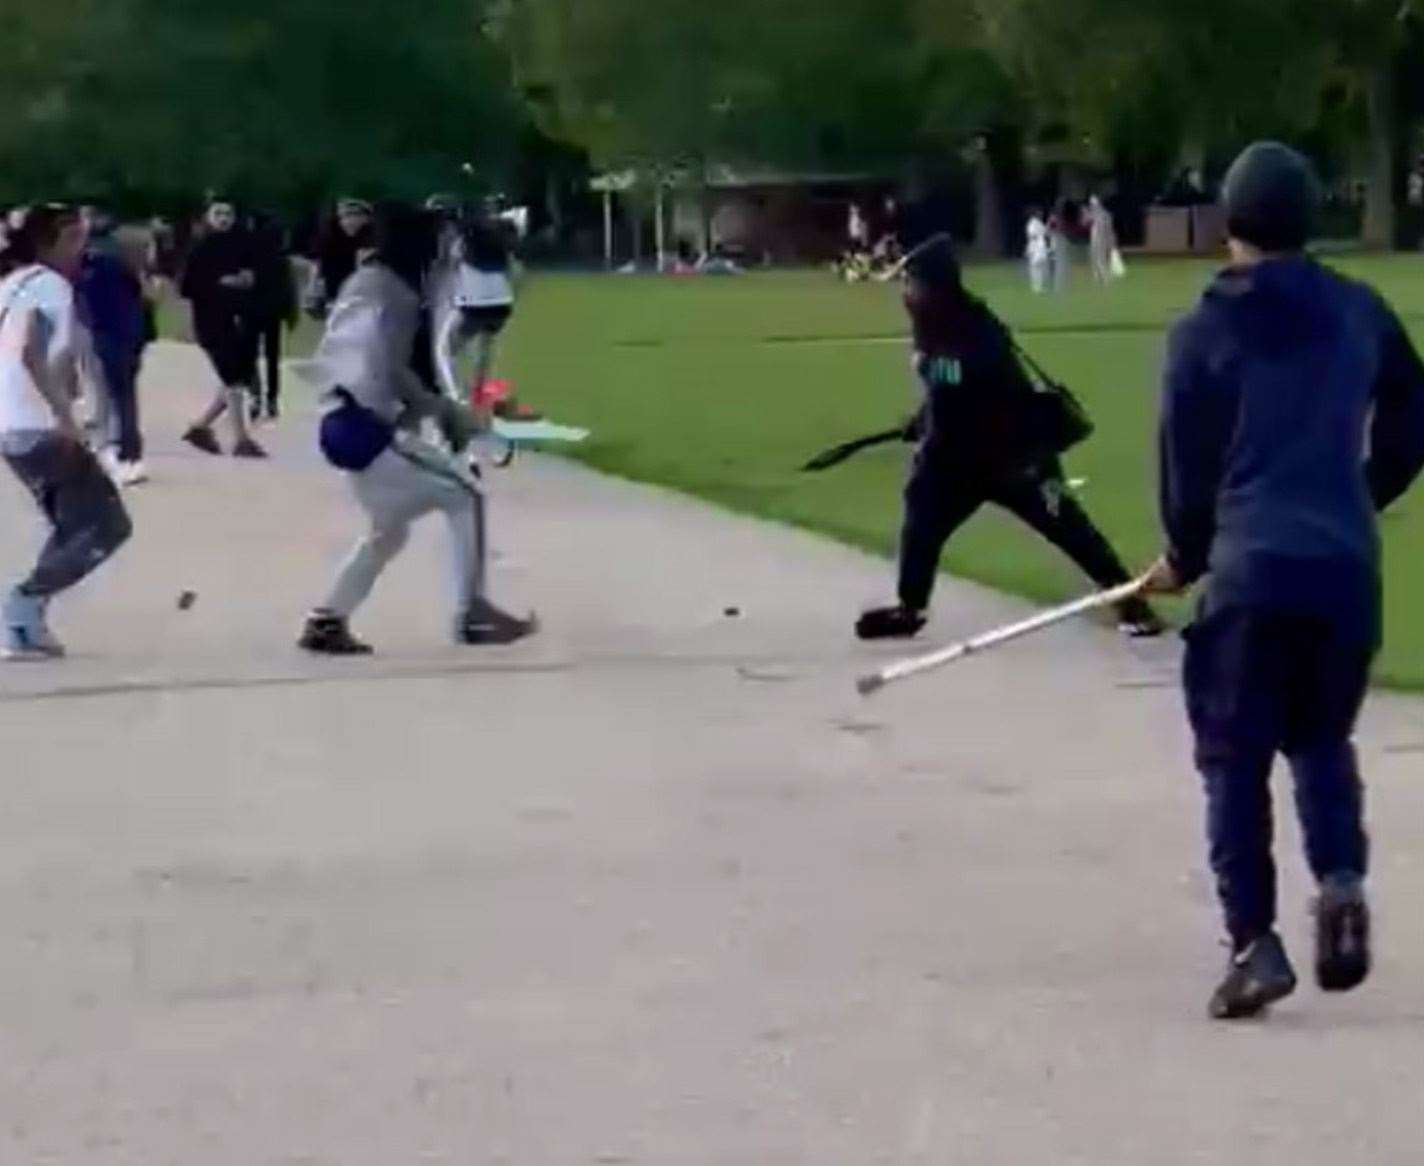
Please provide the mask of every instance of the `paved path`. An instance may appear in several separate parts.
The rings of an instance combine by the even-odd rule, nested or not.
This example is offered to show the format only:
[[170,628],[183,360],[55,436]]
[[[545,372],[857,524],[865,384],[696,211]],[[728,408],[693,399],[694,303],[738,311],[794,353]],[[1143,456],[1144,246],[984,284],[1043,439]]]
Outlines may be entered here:
[[[0,737],[6,758],[0,852],[0,1163],[265,1164],[897,1164],[1416,1163],[1424,1137],[1418,1068],[1424,1028],[1424,728],[1416,702],[1377,700],[1364,735],[1380,861],[1381,970],[1366,992],[1328,1002],[1307,989],[1263,1026],[1221,1030],[1203,1020],[1203,997],[1220,965],[1169,643],[1135,648],[1092,626],[1068,627],[863,704],[850,681],[873,655],[849,641],[850,616],[889,583],[885,565],[824,542],[535,458],[496,479],[497,596],[541,609],[548,630],[535,644],[484,652],[445,645],[436,524],[392,570],[359,627],[382,651],[372,662],[312,662],[290,647],[299,621],[356,527],[338,480],[310,455],[310,417],[287,421],[268,467],[202,459],[171,440],[208,380],[192,350],[165,346],[151,361],[145,390],[155,436],[154,483],[132,495],[140,535],[104,577],[59,612],[74,660],[0,672]],[[978,589],[949,585],[934,630],[944,636],[977,629],[1020,609]],[[1285,928],[1306,962],[1305,881],[1286,825]],[[1,569],[17,567],[29,515],[8,479],[0,487]]]

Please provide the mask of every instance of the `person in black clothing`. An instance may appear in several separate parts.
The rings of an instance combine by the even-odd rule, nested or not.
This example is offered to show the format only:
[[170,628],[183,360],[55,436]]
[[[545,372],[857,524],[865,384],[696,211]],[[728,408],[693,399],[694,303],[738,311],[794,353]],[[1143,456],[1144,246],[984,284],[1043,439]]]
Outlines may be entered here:
[[[281,225],[269,216],[260,216],[255,219],[253,234],[256,283],[254,294],[255,325],[261,358],[258,377],[253,380],[251,409],[254,422],[263,416],[272,421],[278,419],[280,408],[282,344],[283,330],[296,326],[297,298],[294,278]],[[265,379],[265,386],[257,382]]]
[[314,253],[315,267],[314,276],[305,293],[305,309],[315,319],[324,319],[329,308],[339,295],[342,286],[355,270],[363,255],[370,254],[374,247],[373,211],[370,204],[360,199],[346,198],[338,202],[335,214],[319,231]]
[[1424,369],[1398,318],[1374,291],[1325,269],[1302,253],[1321,195],[1311,164],[1286,146],[1262,142],[1247,150],[1228,173],[1224,193],[1233,260],[1171,337],[1164,387],[1161,430],[1161,507],[1168,549],[1149,575],[1150,590],[1173,594],[1205,579],[1196,619],[1188,631],[1183,683],[1207,800],[1210,857],[1233,951],[1226,976],[1211,998],[1209,1012],[1218,1020],[1254,1016],[1295,989],[1296,977],[1276,931],[1276,874],[1272,856],[1271,768],[1278,752],[1290,762],[1307,857],[1320,890],[1316,906],[1316,979],[1326,991],[1346,991],[1362,983],[1370,971],[1370,916],[1363,888],[1369,861],[1361,781],[1351,741],[1381,637],[1380,549],[1376,514],[1404,494],[1424,465]]
[[244,410],[246,394],[256,381],[257,339],[254,298],[257,286],[257,260],[251,234],[238,225],[236,211],[232,203],[218,199],[211,203],[206,214],[207,231],[191,250],[179,291],[191,303],[194,334],[209,358],[221,382],[217,396],[208,409],[184,434],[184,440],[201,450],[215,455],[223,452],[210,426],[225,412],[229,413],[234,433],[233,457],[261,458],[267,455],[248,435]]
[[[1056,451],[1041,448],[1030,419],[1030,399],[1036,390],[1021,364],[1007,329],[988,307],[964,288],[951,242],[946,237],[921,247],[909,260],[906,304],[913,326],[916,368],[928,397],[913,426],[920,442],[905,494],[905,517],[899,550],[899,606],[867,611],[856,625],[861,639],[909,638],[923,629],[942,550],[948,539],[985,503],[992,502],[1010,511],[1060,548],[1101,587],[1114,587],[1130,580],[1126,568],[1067,487]],[[1118,609],[1123,630],[1135,636],[1159,635],[1164,627],[1145,602],[1133,599]]]

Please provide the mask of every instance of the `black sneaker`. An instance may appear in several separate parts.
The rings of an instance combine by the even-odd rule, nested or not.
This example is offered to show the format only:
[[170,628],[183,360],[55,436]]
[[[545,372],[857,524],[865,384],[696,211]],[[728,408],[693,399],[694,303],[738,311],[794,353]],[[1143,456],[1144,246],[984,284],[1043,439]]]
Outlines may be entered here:
[[248,459],[265,459],[269,456],[264,449],[250,438],[244,438],[235,445],[232,452],[233,458]]
[[1314,906],[1316,925],[1316,978],[1321,989],[1328,992],[1345,992],[1356,988],[1366,980],[1371,970],[1370,911],[1362,891],[1354,886],[1342,888],[1327,883]]
[[371,655],[373,650],[370,646],[356,639],[350,632],[345,620],[337,615],[314,614],[308,618],[299,641],[300,648],[313,653],[336,656],[346,656]]
[[1140,598],[1127,601],[1118,608],[1119,630],[1128,637],[1134,639],[1160,638],[1167,630],[1167,625],[1150,605]]
[[223,452],[220,444],[210,428],[203,426],[192,426],[183,435],[181,439],[201,451],[211,455],[220,456]]
[[532,614],[526,619],[515,618],[486,602],[481,602],[476,608],[462,616],[457,622],[455,637],[458,643],[471,646],[492,646],[512,644],[536,633],[539,625],[536,616]]
[[266,402],[265,409],[265,417],[270,422],[275,422],[279,420],[280,412],[278,401],[274,399],[270,399]]
[[1226,976],[1211,998],[1208,1011],[1213,1019],[1228,1020],[1253,1018],[1265,1012],[1271,1004],[1292,994],[1297,986],[1297,979],[1280,938],[1273,932],[1269,932],[1233,956]]
[[926,626],[927,620],[921,612],[898,605],[893,607],[874,609],[862,614],[856,624],[856,634],[859,639],[866,641],[913,638]]

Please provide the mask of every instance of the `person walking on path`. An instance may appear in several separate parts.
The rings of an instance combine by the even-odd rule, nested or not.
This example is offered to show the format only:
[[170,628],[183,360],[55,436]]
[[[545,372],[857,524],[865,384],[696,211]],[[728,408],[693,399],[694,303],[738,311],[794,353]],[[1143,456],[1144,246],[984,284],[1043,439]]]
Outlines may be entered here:
[[239,226],[234,205],[218,198],[211,202],[206,213],[207,233],[193,246],[179,290],[191,303],[194,334],[215,369],[221,385],[211,405],[184,434],[184,440],[205,453],[220,455],[223,451],[211,427],[225,411],[229,415],[234,435],[233,457],[264,458],[267,454],[248,434],[245,412],[248,394],[257,376],[257,339],[254,295],[257,287],[257,262],[251,235]]
[[437,259],[428,282],[432,359],[438,387],[462,400],[466,396],[455,374],[455,359],[471,342],[474,347],[474,372],[468,393],[479,409],[505,420],[538,420],[541,416],[511,395],[495,400],[489,393],[496,343],[514,311],[513,259],[505,225],[488,212],[468,218],[456,212],[444,216],[438,239]]
[[[1036,389],[1025,372],[1007,329],[987,307],[964,288],[952,244],[945,238],[922,247],[909,262],[906,301],[913,325],[916,368],[925,388],[926,402],[915,425],[920,441],[905,494],[905,516],[899,552],[899,605],[865,612],[856,626],[860,639],[913,638],[924,626],[942,550],[948,539],[988,501],[1007,509],[1068,554],[1099,586],[1112,587],[1128,582],[1127,569],[1066,486],[1056,449],[1043,449],[1030,416]],[[1164,627],[1146,602],[1131,599],[1118,607],[1123,631],[1134,636],[1156,636]]]
[[1097,195],[1090,197],[1087,215],[1090,238],[1090,259],[1094,280],[1100,284],[1107,285],[1117,278],[1116,265],[1121,263],[1114,220],[1112,214]]
[[105,432],[100,435],[111,473],[121,485],[130,486],[146,482],[138,396],[138,377],[147,335],[146,305],[141,277],[125,255],[116,235],[114,218],[99,207],[88,210],[88,244],[81,261],[77,291],[88,324],[105,396]]
[[78,391],[76,300],[69,276],[77,272],[84,245],[84,227],[76,211],[55,205],[32,208],[22,227],[13,232],[6,252],[11,269],[0,282],[0,455],[34,499],[53,529],[31,572],[8,592],[3,604],[3,639],[0,643],[0,658],[15,661],[46,660],[64,655],[64,648],[48,626],[48,609],[53,598],[91,574],[131,537],[132,525],[114,485],[86,445],[72,407]]
[[1174,594],[1205,579],[1195,620],[1188,630],[1183,685],[1206,795],[1209,853],[1233,953],[1225,976],[1209,1001],[1210,1015],[1223,1020],[1254,1016],[1295,989],[1296,978],[1276,928],[1276,890],[1269,777],[1278,752],[1290,763],[1308,863],[1317,881],[1315,975],[1322,990],[1350,991],[1371,971],[1370,918],[1365,892],[1369,850],[1363,819],[1363,789],[1352,738],[1381,636],[1380,546],[1375,515],[1403,495],[1424,465],[1424,369],[1398,318],[1374,291],[1325,269],[1303,253],[1321,197],[1319,182],[1308,160],[1279,143],[1259,143],[1243,153],[1228,173],[1224,190],[1232,262],[1172,334],[1164,383],[1161,428],[1161,505],[1168,549],[1148,576],[1151,591]]
[[[374,225],[376,252],[345,282],[315,357],[303,366],[332,406],[321,422],[321,447],[331,463],[348,474],[353,493],[370,526],[350,554],[327,598],[309,615],[299,642],[306,651],[331,655],[364,655],[372,650],[349,632],[349,619],[369,595],[384,568],[406,544],[412,523],[426,514],[441,511],[449,525],[455,641],[465,644],[508,644],[533,633],[538,622],[506,615],[486,599],[485,504],[479,485],[458,458],[477,426],[469,407],[427,387],[410,365],[422,313],[421,292],[437,250],[433,217],[403,204],[379,207]],[[419,438],[416,431],[426,418],[438,422],[452,453]]]
[[282,344],[284,331],[294,327],[297,320],[297,297],[295,281],[281,225],[274,219],[263,216],[256,221],[254,229],[254,248],[256,284],[254,291],[254,317],[261,358],[258,377],[254,377],[251,413],[253,421],[264,418],[269,421],[276,421],[280,412]]

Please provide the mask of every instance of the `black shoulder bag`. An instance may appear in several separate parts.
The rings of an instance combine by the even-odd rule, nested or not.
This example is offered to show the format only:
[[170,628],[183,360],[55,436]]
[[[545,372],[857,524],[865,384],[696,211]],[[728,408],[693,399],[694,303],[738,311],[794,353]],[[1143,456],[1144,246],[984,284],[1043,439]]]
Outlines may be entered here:
[[1087,440],[1094,433],[1094,425],[1080,401],[1065,385],[1048,374],[1009,333],[1009,341],[1012,351],[1032,375],[1034,381],[1033,392],[1029,400],[1028,427],[1035,446],[1059,455]]

